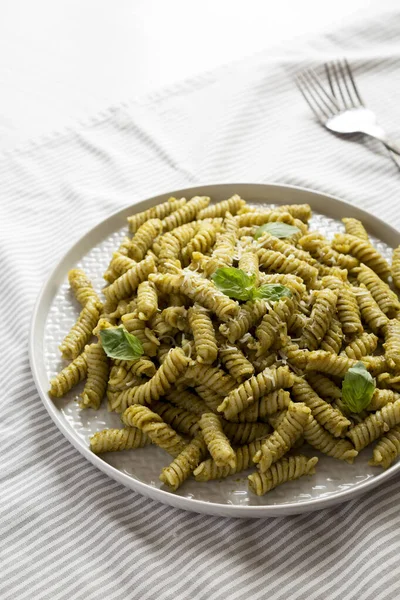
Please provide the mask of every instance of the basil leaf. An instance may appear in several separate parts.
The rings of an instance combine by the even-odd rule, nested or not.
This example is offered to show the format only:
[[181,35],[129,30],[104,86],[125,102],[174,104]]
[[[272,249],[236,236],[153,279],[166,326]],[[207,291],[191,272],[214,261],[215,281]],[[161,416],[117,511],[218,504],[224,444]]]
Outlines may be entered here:
[[292,293],[289,288],[283,285],[279,284],[264,284],[254,291],[253,297],[266,299],[270,301],[277,301],[283,297],[291,297]]
[[255,277],[254,275],[250,276],[240,269],[232,267],[224,267],[222,268],[218,268],[212,276],[212,279],[218,289],[231,298],[239,300],[246,301],[253,297],[254,289]]
[[358,362],[355,366],[349,369],[344,378],[342,385],[342,401],[351,413],[359,413],[369,406],[375,387],[375,381],[362,362]]
[[286,238],[291,236],[300,231],[298,227],[294,226],[281,222],[269,222],[257,228],[254,237],[256,240],[261,237],[263,233],[267,232],[274,236],[278,238]]
[[122,325],[118,327],[105,329],[100,331],[100,335],[102,346],[107,356],[111,358],[130,361],[138,359],[144,352],[140,340],[135,336],[129,333]]

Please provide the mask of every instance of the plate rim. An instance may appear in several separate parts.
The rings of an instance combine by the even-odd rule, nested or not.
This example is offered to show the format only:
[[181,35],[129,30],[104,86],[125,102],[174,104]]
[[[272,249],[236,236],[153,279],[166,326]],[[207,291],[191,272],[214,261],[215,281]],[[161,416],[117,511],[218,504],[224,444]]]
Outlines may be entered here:
[[[325,497],[316,498],[302,502],[254,506],[223,504],[179,496],[165,489],[160,489],[138,480],[114,467],[92,452],[82,439],[75,438],[66,421],[62,419],[56,406],[40,383],[39,370],[35,352],[36,340],[35,335],[38,324],[43,297],[55,278],[61,266],[82,242],[100,230],[110,221],[132,210],[133,214],[164,201],[171,196],[206,194],[207,188],[234,189],[245,197],[245,192],[239,192],[239,188],[266,188],[271,192],[275,187],[283,191],[306,194],[312,197],[330,200],[357,214],[365,222],[375,222],[400,242],[400,232],[377,216],[336,196],[305,187],[275,182],[256,183],[246,182],[236,183],[218,182],[200,184],[165,193],[154,195],[114,211],[78,238],[59,259],[46,278],[41,288],[35,303],[30,323],[28,343],[29,362],[36,388],[44,406],[54,423],[67,440],[91,463],[107,475],[126,487],[162,503],[193,512],[231,517],[248,518],[275,517],[319,510],[353,499],[376,487],[396,474],[400,469],[400,461],[387,469],[352,488],[341,491]],[[276,204],[284,204],[289,202],[280,202],[277,199]]]

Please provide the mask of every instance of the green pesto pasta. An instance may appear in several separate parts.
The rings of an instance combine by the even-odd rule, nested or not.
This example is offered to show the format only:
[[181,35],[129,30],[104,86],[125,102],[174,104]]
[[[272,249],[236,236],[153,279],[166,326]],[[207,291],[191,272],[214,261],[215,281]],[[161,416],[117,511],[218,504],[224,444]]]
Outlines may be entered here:
[[320,345],[320,349],[334,354],[338,354],[341,350],[343,339],[343,333],[342,326],[339,320],[334,315],[328,329]]
[[118,301],[130,297],[137,288],[139,284],[147,278],[149,274],[155,272],[156,268],[153,257],[150,256],[137,263],[130,269],[126,273],[122,275],[106,288],[104,290],[107,301],[116,305]]
[[313,389],[320,397],[329,402],[333,401],[341,398],[341,389],[330,379],[326,376],[320,373],[314,372],[307,372],[306,375],[306,379]]
[[391,273],[394,285],[395,285],[398,290],[400,289],[400,246],[398,246],[393,252],[392,262],[391,269]]
[[75,386],[86,377],[87,371],[87,363],[86,354],[84,351],[68,365],[57,374],[50,382],[50,393],[53,397],[60,398],[66,394]]
[[325,335],[329,329],[331,322],[336,310],[337,297],[337,293],[329,289],[325,289],[315,293],[316,298],[312,310],[310,317],[304,329],[302,337],[301,345],[311,350],[316,350],[320,345]]
[[193,437],[199,432],[199,417],[193,413],[181,408],[175,406],[167,402],[157,402],[152,404],[152,410],[158,414],[168,424],[177,432]]
[[341,437],[346,433],[351,423],[343,414],[336,410],[328,403],[318,396],[311,386],[302,378],[297,377],[293,386],[291,393],[293,398],[298,402],[303,403],[310,408],[313,416],[320,424],[335,437]]
[[178,456],[186,446],[186,444],[182,437],[167,424],[162,419],[159,415],[153,412],[147,407],[139,405],[133,405],[126,409],[122,416],[122,420],[125,425],[138,428],[150,438],[153,444],[155,444],[166,451],[173,456]]
[[352,235],[369,242],[368,234],[363,225],[362,222],[354,218],[343,218],[342,221],[344,224],[346,233]]
[[189,201],[184,205],[164,218],[162,221],[162,225],[163,231],[170,231],[180,226],[193,220],[202,209],[207,207],[210,201],[210,198],[205,196],[204,197],[196,196]]
[[376,350],[378,342],[378,337],[372,333],[367,333],[365,332],[351,342],[344,348],[343,353],[344,354],[353,359],[359,360],[368,355],[372,354]]
[[75,359],[82,351],[91,338],[93,330],[95,327],[99,318],[101,306],[97,300],[91,297],[86,303],[81,312],[76,322],[62,342],[59,347],[59,348],[64,359]]
[[253,364],[249,361],[243,353],[238,347],[228,344],[222,336],[218,340],[219,346],[218,355],[222,363],[231,376],[239,383],[241,383],[246,379],[253,375],[255,371]]
[[261,448],[253,457],[253,461],[258,465],[260,472],[265,472],[276,462],[283,457],[294,444],[299,437],[303,434],[304,428],[308,421],[311,411],[305,404],[291,402],[282,421],[271,435],[266,439]]
[[141,225],[150,219],[162,219],[181,208],[186,204],[186,199],[183,198],[178,200],[174,198],[170,198],[168,201],[158,205],[140,213],[138,213],[128,218],[129,229],[134,234]]
[[386,469],[393,463],[400,453],[400,426],[398,425],[392,428],[378,441],[373,450],[372,459],[368,462],[372,466],[380,466],[384,469]]
[[358,259],[360,263],[364,263],[382,278],[385,282],[390,274],[390,268],[387,262],[373,246],[367,241],[359,238],[359,237],[348,234],[336,234],[332,242],[333,248],[342,253],[349,254]]
[[123,451],[137,448],[141,448],[147,445],[151,444],[151,439],[139,429],[132,427],[126,427],[122,429],[107,429],[97,432],[90,437],[90,448],[94,454],[100,454],[106,452]]
[[[313,472],[318,459],[295,455],[304,444],[332,458],[352,464],[362,448],[377,440],[370,464],[387,468],[400,454],[400,301],[389,277],[400,290],[400,247],[394,250],[391,268],[371,242],[362,223],[355,218],[342,218],[345,232],[336,234],[331,242],[312,226],[310,205],[252,206],[236,195],[214,204],[205,196],[171,199],[127,219],[131,234],[119,240],[103,277],[109,285],[98,296],[87,274],[79,267],[67,273],[71,291],[82,307],[78,320],[61,344],[62,356],[70,361],[50,382],[50,394],[58,399],[87,377],[79,407],[98,409],[105,394],[108,410],[122,415],[123,429],[105,429],[92,436],[89,444],[94,453],[135,449],[158,445],[175,458],[160,473],[160,479],[173,493],[193,475],[192,481],[211,481],[257,467],[248,479],[250,489],[260,496],[280,484]],[[370,403],[358,413],[350,412],[340,381],[359,360],[375,380]],[[212,277],[219,267],[226,267],[219,277]]]
[[228,422],[223,420],[222,423],[223,430],[233,446],[240,446],[251,443],[256,440],[263,439],[271,432],[271,428],[269,424],[265,423],[236,423]]
[[396,425],[400,424],[400,399],[381,407],[382,409],[371,414],[363,421],[351,429],[347,434],[354,445],[357,451],[359,451],[377,439]]
[[157,312],[158,308],[158,296],[154,284],[148,281],[144,281],[140,283],[137,289],[137,307],[138,315],[139,319],[146,321],[150,320],[153,315]]
[[279,252],[269,250],[259,249],[257,253],[260,265],[268,271],[266,272],[289,274],[293,274],[299,276],[308,284],[313,284],[319,274],[316,268],[303,261],[293,258],[288,258]]
[[185,266],[189,265],[194,252],[199,252],[204,253],[209,251],[213,246],[215,242],[217,234],[217,229],[212,225],[207,223],[201,226],[200,226],[197,232],[188,243],[181,251],[182,261],[183,265]]
[[[115,252],[110,262],[108,267],[103,276],[106,281],[111,284],[121,275],[125,273],[137,263],[127,255],[123,254],[120,252]],[[129,243],[130,246],[130,240]]]
[[118,403],[114,408],[117,412],[122,412],[129,406],[133,404],[149,405],[157,400],[172,388],[173,384],[177,381],[181,374],[186,370],[189,360],[185,355],[182,349],[176,348],[171,350],[153,377],[144,384],[131,388],[119,394]]
[[367,288],[362,284],[357,288],[353,288],[353,292],[356,298],[361,314],[362,318],[374,334],[379,335],[382,329],[388,321],[388,317],[383,313]]
[[303,249],[307,251],[320,262],[328,266],[337,266],[343,269],[351,270],[359,264],[357,258],[340,253],[333,249],[327,240],[322,235],[317,232],[312,232],[302,237],[299,241],[299,243]]
[[213,413],[205,413],[200,417],[199,424],[208,449],[217,466],[222,467],[227,466],[235,468],[236,464],[236,455],[227,437],[223,431],[221,420],[218,416]]
[[226,200],[219,202],[201,210],[198,215],[198,219],[221,217],[225,217],[226,213],[228,212],[234,215],[245,205],[245,201],[241,199],[239,195],[236,194]]
[[87,380],[81,396],[80,408],[92,408],[96,410],[99,408],[106,390],[108,378],[109,366],[107,357],[101,345],[97,343],[86,346],[85,351],[87,363]]
[[310,458],[302,455],[298,455],[283,458],[272,465],[270,469],[263,473],[258,472],[248,475],[249,487],[252,492],[259,496],[263,495],[285,482],[294,480],[306,475],[311,475],[315,474],[315,467],[318,461],[317,457]]
[[385,314],[390,318],[395,317],[400,310],[400,303],[396,294],[390,288],[374,271],[364,264],[361,264],[357,274],[357,279],[359,283],[364,285],[369,291],[381,310]]
[[198,305],[195,305],[187,311],[189,325],[192,332],[195,344],[197,362],[210,365],[216,360],[218,353],[218,348],[213,324],[209,314],[206,309]]
[[400,369],[400,322],[396,319],[392,319],[387,322],[383,328],[383,331],[385,339],[383,346],[385,350],[385,355],[386,361],[390,369],[394,370],[396,369]]
[[347,440],[336,438],[323,428],[313,416],[310,416],[308,421],[304,428],[304,438],[307,443],[314,448],[327,455],[337,459],[342,460],[351,464],[353,463],[358,454],[353,445]]
[[219,330],[228,340],[232,344],[242,337],[255,325],[261,320],[268,310],[268,305],[263,299],[245,303],[240,308],[237,316],[220,325]]
[[131,258],[138,262],[142,261],[146,255],[147,251],[151,248],[154,239],[161,233],[163,228],[161,220],[157,218],[146,220],[139,228],[138,228],[131,242],[130,255]]
[[246,274],[255,278],[255,286],[259,286],[259,262],[257,254],[251,250],[246,250],[241,253],[238,263],[238,268],[245,272]]
[[176,491],[195,470],[207,454],[207,447],[201,432],[197,434],[197,435],[176,457],[167,467],[163,468],[159,478],[164,483],[168,485],[172,491]]
[[294,381],[294,377],[287,367],[280,367],[276,368],[267,368],[259,374],[252,377],[241,384],[226,396],[218,408],[218,412],[223,412],[226,419],[228,420],[247,408],[263,396],[277,389],[292,387]]
[[236,459],[235,466],[226,466],[222,467],[218,466],[213,459],[207,459],[200,463],[194,471],[195,481],[207,481],[226,478],[231,475],[236,474],[247,469],[253,465],[252,458],[260,449],[263,442],[262,440],[256,440],[248,444],[243,445],[235,449],[235,457]]
[[71,287],[78,302],[84,307],[90,299],[95,300],[100,306],[101,303],[99,298],[93,287],[91,282],[82,269],[73,269],[68,272],[68,280]]

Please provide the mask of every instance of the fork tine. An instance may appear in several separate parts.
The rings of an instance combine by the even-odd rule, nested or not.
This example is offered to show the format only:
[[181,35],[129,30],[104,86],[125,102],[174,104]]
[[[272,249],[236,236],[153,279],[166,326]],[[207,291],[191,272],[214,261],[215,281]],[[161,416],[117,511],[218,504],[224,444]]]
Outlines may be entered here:
[[300,74],[295,77],[295,82],[298,88],[305,100],[320,123],[324,125],[324,120],[323,120],[321,112],[319,112],[320,108],[316,102],[314,97],[307,87],[307,83],[304,79],[301,74]]
[[353,106],[357,106],[358,102],[357,103],[357,98],[354,99],[354,87],[353,90],[353,94],[352,94],[350,85],[352,81],[348,82],[348,76],[347,70],[344,65],[344,60],[342,64],[342,62],[338,60],[337,63],[337,67],[340,74],[350,100],[350,107]]
[[323,104],[326,108],[328,112],[327,116],[329,117],[335,115],[339,110],[339,106],[335,98],[328,94],[322,84],[320,79],[316,73],[311,69],[307,69],[303,74],[309,86],[314,92],[318,98]]
[[[341,79],[338,72],[336,64],[333,62],[327,64],[327,68],[332,76],[331,83],[333,89],[333,81],[336,87],[339,92],[340,98],[343,104],[344,109],[350,108],[352,104],[350,101],[350,106],[348,106],[348,102],[344,93],[343,85],[341,85]],[[334,95],[337,99],[337,93],[336,95],[334,91]],[[346,88],[347,91],[347,85]]]
[[365,106],[364,105],[363,101],[360,95],[354,79],[352,73],[350,66],[346,58],[343,61],[344,67],[347,72],[349,78],[351,82],[353,89],[358,101],[361,106]]

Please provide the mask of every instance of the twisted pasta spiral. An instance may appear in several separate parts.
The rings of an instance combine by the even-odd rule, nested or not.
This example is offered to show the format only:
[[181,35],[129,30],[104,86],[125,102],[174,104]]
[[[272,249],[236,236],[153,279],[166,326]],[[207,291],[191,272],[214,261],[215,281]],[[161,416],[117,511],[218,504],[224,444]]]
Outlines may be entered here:
[[373,451],[373,457],[368,463],[373,466],[380,466],[386,469],[389,467],[400,454],[400,426],[397,425],[388,431],[376,444]]
[[82,269],[73,269],[68,272],[68,277],[69,283],[72,289],[77,300],[82,306],[86,305],[89,299],[92,299],[96,301],[98,305],[101,305],[100,299],[94,289],[91,282]]
[[159,402],[152,404],[152,410],[160,416],[168,424],[175,430],[181,433],[193,437],[199,432],[199,417],[193,413],[181,408],[172,405],[167,402]]
[[387,322],[383,328],[383,332],[385,337],[385,341],[383,345],[385,352],[386,361],[390,369],[400,369],[400,322],[396,319],[392,319]]
[[310,416],[308,421],[304,428],[304,438],[307,443],[316,449],[325,454],[334,458],[345,461],[352,465],[358,453],[349,441],[342,439],[338,439],[334,437],[323,428],[313,416]]
[[251,250],[245,250],[240,255],[238,267],[248,275],[255,277],[255,281],[254,285],[257,286],[259,285],[259,262],[257,254]]
[[158,218],[154,218],[146,221],[138,228],[131,242],[130,254],[131,258],[138,262],[143,260],[147,252],[151,247],[155,238],[162,232],[162,221]]
[[141,225],[150,219],[163,219],[186,204],[186,199],[183,198],[178,200],[174,198],[170,198],[167,202],[160,204],[140,213],[138,213],[128,218],[129,228],[132,233],[135,233]]
[[199,433],[180,453],[167,467],[163,468],[159,478],[162,482],[166,484],[175,492],[193,472],[205,457],[207,453],[207,448],[202,433]]
[[284,417],[275,430],[264,442],[261,448],[253,457],[253,461],[258,464],[259,472],[266,472],[271,466],[275,462],[281,458],[294,444],[302,435],[306,424],[312,411],[304,404],[291,402]]
[[227,420],[235,418],[238,413],[244,410],[263,396],[277,389],[291,387],[294,382],[294,377],[287,367],[279,367],[277,368],[267,368],[259,374],[252,377],[241,384],[227,395],[218,408],[218,412],[223,412]]
[[299,276],[307,283],[312,284],[316,279],[319,271],[314,267],[303,261],[293,258],[288,258],[279,252],[269,250],[259,249],[257,252],[260,264],[269,272],[277,272],[280,274],[294,274]]
[[104,289],[104,293],[108,302],[115,305],[121,300],[130,297],[137,288],[140,283],[146,279],[150,273],[155,273],[156,268],[153,256],[149,256],[137,263],[125,273],[116,279],[111,285]]
[[399,394],[391,390],[387,389],[383,389],[383,390],[376,388],[371,399],[370,403],[367,408],[368,411],[375,411],[380,410],[384,406],[390,403],[394,402],[400,398]]
[[322,235],[317,232],[312,232],[304,236],[299,240],[299,244],[320,262],[329,266],[337,266],[343,269],[351,270],[359,264],[357,258],[340,253],[333,249],[327,240]]
[[193,220],[202,209],[208,206],[211,198],[204,196],[205,197],[195,196],[184,205],[164,218],[162,222],[163,231],[169,231]]
[[246,379],[253,375],[255,370],[253,364],[249,361],[238,347],[234,346],[230,346],[225,342],[224,338],[218,340],[219,342],[219,357],[222,363],[229,372],[232,377],[239,383],[241,383]]
[[96,325],[100,315],[101,306],[95,298],[89,298],[82,310],[76,322],[62,342],[59,348],[64,359],[75,359],[81,352],[92,336],[92,332]]
[[338,294],[329,289],[326,289],[316,293],[316,299],[312,309],[311,315],[303,331],[302,342],[303,347],[306,347],[311,350],[316,350],[320,345],[331,324],[336,308]]
[[245,204],[244,200],[241,199],[239,195],[236,194],[226,200],[219,202],[201,210],[198,215],[199,219],[220,217],[224,217],[228,211],[234,216]]
[[343,333],[341,324],[339,320],[333,315],[329,328],[326,333],[320,345],[321,350],[329,352],[334,354],[338,354],[341,350],[343,339]]
[[341,390],[334,382],[324,375],[320,373],[314,372],[306,372],[306,378],[308,382],[317,394],[324,399],[328,401],[336,400],[341,398]]
[[305,475],[311,475],[315,473],[315,467],[318,461],[317,457],[310,458],[303,455],[297,455],[282,459],[272,465],[270,469],[264,473],[255,472],[248,476],[249,486],[250,490],[259,496],[263,495],[285,482],[297,479]]
[[70,391],[75,386],[86,377],[87,371],[87,363],[86,354],[84,351],[50,381],[50,394],[54,397],[60,398]]
[[122,420],[124,424],[130,427],[136,427],[148,435],[152,442],[173,456],[178,456],[181,451],[185,448],[186,444],[182,437],[173,430],[169,425],[165,423],[159,415],[153,412],[147,407],[139,405],[133,405],[126,409],[122,416]]
[[350,254],[369,267],[379,275],[384,280],[386,280],[390,274],[390,268],[387,262],[373,246],[369,242],[349,234],[336,234],[331,245],[337,250],[346,254]]
[[96,433],[90,437],[90,448],[94,454],[98,454],[106,452],[122,451],[137,448],[141,448],[147,445],[151,444],[151,439],[139,429],[132,427],[127,427],[123,429],[106,429]]
[[282,330],[282,326],[285,326],[289,320],[290,316],[295,312],[296,304],[293,298],[283,298],[277,302],[263,318],[256,330],[256,337],[258,338],[260,345],[259,355],[263,354],[269,350],[277,336],[277,331]]
[[193,336],[195,344],[197,362],[210,365],[216,360],[218,353],[217,343],[213,324],[207,311],[200,306],[196,305],[188,309],[188,320]]
[[109,365],[107,357],[101,345],[97,343],[86,346],[85,351],[87,363],[87,380],[81,396],[80,408],[92,408],[96,410],[99,408],[107,387]]
[[382,312],[369,291],[362,283],[359,288],[353,288],[353,292],[355,296],[363,319],[368,325],[373,333],[379,335],[381,329],[385,326],[388,321],[388,317]]
[[369,242],[369,238],[367,233],[362,223],[358,220],[354,218],[343,218],[342,221],[344,224],[346,233],[364,240]]
[[390,317],[395,317],[400,309],[400,303],[397,296],[390,288],[374,271],[364,264],[361,264],[357,275],[358,284],[364,284],[369,291],[383,313],[384,313]]
[[233,446],[241,446],[266,437],[270,433],[271,429],[268,423],[232,423],[222,420],[223,431],[229,439]]
[[220,320],[225,321],[237,316],[239,312],[239,304],[218,290],[212,281],[194,276],[187,276],[183,278],[181,288],[182,292],[190,298],[194,302],[196,302],[215,313]]
[[350,358],[354,359],[359,360],[368,355],[372,354],[375,350],[377,346],[378,342],[378,337],[372,333],[368,333],[364,332],[361,336],[357,337],[349,344],[344,348],[343,353],[347,355]]
[[351,425],[350,421],[328,403],[318,396],[311,386],[303,379],[297,377],[292,389],[292,396],[297,402],[301,402],[311,409],[314,418],[334,436],[339,437],[343,436]]
[[216,228],[209,224],[205,224],[200,227],[198,231],[185,247],[181,251],[183,265],[186,266],[190,263],[192,256],[194,252],[199,252],[203,253],[209,251],[215,243],[217,232]]
[[222,424],[220,418],[213,413],[204,413],[200,418],[199,423],[208,449],[217,466],[223,467],[226,466],[235,467],[236,463],[236,455],[227,437],[223,431]]
[[236,463],[234,467],[228,466],[218,467],[213,459],[206,460],[200,463],[194,471],[194,474],[196,481],[207,481],[225,478],[229,476],[245,470],[252,466],[252,458],[260,449],[262,444],[262,440],[257,440],[239,447],[235,449]]
[[230,343],[234,343],[244,335],[255,325],[259,322],[266,313],[268,309],[268,305],[265,300],[260,299],[255,301],[245,303],[240,308],[237,317],[222,324],[219,328],[220,332],[227,338]]
[[146,321],[150,319],[157,312],[158,308],[158,297],[157,292],[153,283],[148,281],[144,281],[139,284],[137,291],[137,307],[138,315],[139,319]]
[[136,262],[128,256],[117,251],[113,255],[108,267],[103,276],[106,281],[111,284],[121,275],[125,273],[134,266]]
[[393,281],[397,289],[400,289],[400,246],[398,246],[393,252],[391,273]]
[[400,399],[381,407],[382,409],[370,415],[363,421],[351,429],[347,434],[354,445],[357,451],[359,451],[377,439],[383,434],[396,425],[400,424]]

